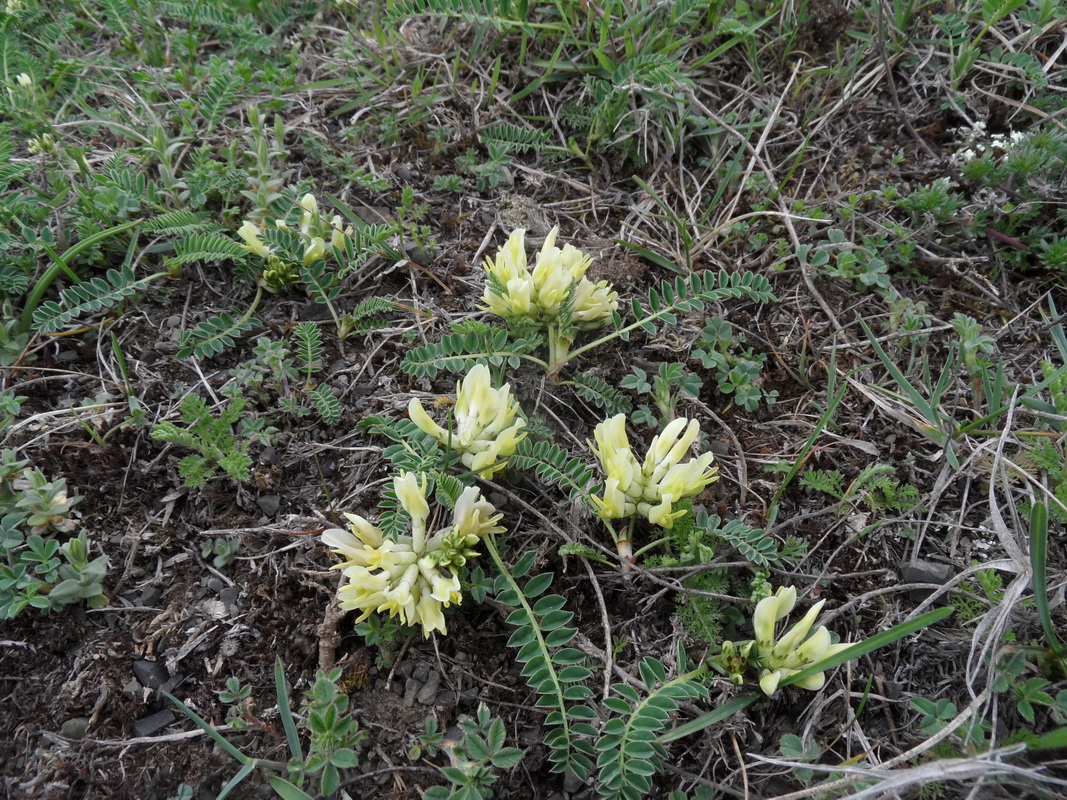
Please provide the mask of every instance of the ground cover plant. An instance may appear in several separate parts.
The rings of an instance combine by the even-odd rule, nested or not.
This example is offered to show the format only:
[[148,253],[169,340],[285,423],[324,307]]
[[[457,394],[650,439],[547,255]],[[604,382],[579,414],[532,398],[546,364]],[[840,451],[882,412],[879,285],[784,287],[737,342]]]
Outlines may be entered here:
[[4,796],[22,798],[378,797],[382,798],[1061,797],[1067,790],[1067,647],[1064,643],[1067,389],[1067,124],[1067,6],[1060,0],[697,0],[516,3],[508,0],[219,0],[8,0],[0,11],[0,658],[4,706],[0,743]]

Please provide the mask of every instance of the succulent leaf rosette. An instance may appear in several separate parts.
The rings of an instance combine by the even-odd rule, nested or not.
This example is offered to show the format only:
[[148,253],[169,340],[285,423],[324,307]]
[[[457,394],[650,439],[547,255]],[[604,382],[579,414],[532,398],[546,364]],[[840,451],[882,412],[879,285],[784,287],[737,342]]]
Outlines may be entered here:
[[[730,676],[734,683],[740,685],[744,680],[743,673],[750,665],[759,668],[759,686],[767,696],[773,696],[783,679],[854,645],[847,643],[832,644],[830,631],[823,625],[811,631],[826,601],[822,600],[813,605],[802,619],[776,639],[775,632],[777,623],[788,615],[796,605],[797,593],[795,587],[780,587],[774,595],[762,599],[757,605],[753,615],[754,640],[739,644],[724,642],[719,656],[712,660],[711,665]],[[799,681],[794,685],[809,690],[818,690],[825,684],[825,674],[820,672]]]
[[421,430],[434,438],[444,446],[457,451],[463,464],[483,478],[489,479],[506,467],[507,459],[526,436],[524,420],[518,416],[519,405],[511,396],[509,383],[498,389],[493,387],[489,369],[484,365],[475,365],[457,385],[453,430],[447,430],[432,419],[417,398],[411,399],[408,409],[410,419]]
[[433,532],[426,531],[431,512],[427,500],[428,476],[402,472],[393,479],[396,496],[411,518],[411,534],[392,539],[363,517],[345,513],[350,524],[348,530],[330,529],[323,532],[321,540],[346,560],[332,568],[342,570],[348,581],[338,592],[341,609],[361,611],[360,622],[375,613],[385,613],[408,625],[421,625],[426,638],[435,630],[447,634],[443,609],[463,602],[458,573],[467,560],[479,554],[473,549],[484,536],[505,531],[497,523],[501,517],[481,495],[477,487],[466,487],[454,506],[452,524]]
[[491,312],[506,319],[524,318],[545,327],[550,351],[549,371],[554,373],[565,363],[574,334],[579,330],[591,330],[602,327],[610,321],[618,306],[618,295],[607,281],[592,282],[584,276],[592,262],[591,257],[569,244],[561,248],[556,246],[558,226],[550,230],[531,270],[528,265],[524,242],[525,229],[515,230],[494,258],[487,258],[484,263],[487,279],[482,299]]
[[589,443],[607,475],[602,497],[591,497],[601,519],[610,520],[638,515],[663,528],[672,528],[675,520],[686,514],[685,510],[673,510],[673,504],[681,499],[697,495],[717,479],[717,467],[712,466],[713,456],[709,451],[684,463],[680,462],[700,435],[699,422],[682,418],[674,419],[653,440],[643,461],[638,461],[632,450],[626,431],[626,415],[619,414],[597,425],[594,431],[595,445]]

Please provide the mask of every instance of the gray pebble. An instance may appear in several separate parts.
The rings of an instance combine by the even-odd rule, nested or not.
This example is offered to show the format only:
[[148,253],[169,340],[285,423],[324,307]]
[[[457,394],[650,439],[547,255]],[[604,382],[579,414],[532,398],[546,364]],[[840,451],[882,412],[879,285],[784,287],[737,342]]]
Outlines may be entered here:
[[163,685],[168,679],[169,675],[163,664],[154,661],[140,660],[133,663],[133,673],[142,686],[151,689],[157,689]]
[[219,599],[232,611],[238,608],[239,592],[237,588],[233,587],[228,587],[219,592]]
[[168,710],[162,710],[149,715],[133,723],[133,732],[136,737],[143,737],[150,736],[165,728],[175,721],[174,714]]
[[402,702],[407,707],[413,707],[417,695],[421,687],[421,682],[409,677],[405,682],[404,694]]
[[440,685],[440,673],[435,670],[429,676],[426,682],[418,693],[416,698],[418,702],[424,705],[432,705],[435,701],[438,689]]
[[258,498],[256,502],[263,514],[272,519],[277,514],[280,507],[280,496],[271,494],[273,495],[263,495]]
[[[953,576],[953,569],[951,565],[942,564],[926,561],[912,561],[902,566],[902,578],[905,583],[918,583],[943,585]],[[920,601],[930,596],[934,590],[923,588],[915,588],[908,591],[911,599]]]
[[154,586],[144,587],[140,595],[139,601],[142,606],[153,607],[159,603],[162,597],[162,590]]
[[79,740],[85,737],[89,725],[90,719],[83,717],[75,717],[64,722],[59,732],[60,735],[72,740]]

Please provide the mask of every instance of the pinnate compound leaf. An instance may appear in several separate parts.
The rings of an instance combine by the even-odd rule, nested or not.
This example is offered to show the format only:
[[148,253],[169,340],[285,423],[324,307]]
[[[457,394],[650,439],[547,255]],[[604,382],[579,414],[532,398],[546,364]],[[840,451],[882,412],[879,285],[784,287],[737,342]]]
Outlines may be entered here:
[[107,271],[106,278],[96,277],[65,289],[61,294],[60,301],[45,301],[32,314],[32,328],[42,333],[53,333],[58,331],[87,314],[113,307],[123,300],[136,294],[160,275],[154,275],[136,280],[132,267],[124,266],[121,270],[111,269]]

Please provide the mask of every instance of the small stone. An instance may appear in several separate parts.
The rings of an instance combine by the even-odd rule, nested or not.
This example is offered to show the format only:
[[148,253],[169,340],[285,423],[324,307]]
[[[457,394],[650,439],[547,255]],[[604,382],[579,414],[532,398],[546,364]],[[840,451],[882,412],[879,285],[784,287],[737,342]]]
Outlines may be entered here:
[[134,662],[133,667],[133,673],[143,687],[151,689],[157,689],[163,685],[168,679],[169,675],[163,664],[153,661],[142,660]]
[[421,682],[412,678],[405,680],[403,703],[406,707],[413,707],[417,695],[421,687]]
[[438,689],[440,685],[440,673],[436,671],[431,672],[426,682],[416,696],[417,701],[424,705],[432,705],[435,701]]
[[83,717],[75,717],[64,722],[59,732],[60,735],[72,740],[79,740],[85,737],[89,725],[90,719]]
[[280,456],[277,450],[273,446],[268,446],[263,448],[260,454],[260,459],[263,464],[270,465],[278,464],[280,460]]
[[272,495],[263,495],[257,498],[256,503],[265,516],[272,518],[278,513],[280,506],[280,496],[271,494]]
[[57,357],[58,361],[72,362],[78,360],[79,356],[78,352],[74,350],[64,350],[59,353]]
[[136,698],[142,692],[142,687],[136,678],[131,678],[121,689],[123,694],[131,698]]
[[564,774],[563,788],[565,794],[572,794],[580,790],[585,787],[586,782],[568,769]]
[[226,588],[226,583],[221,579],[216,576],[211,576],[206,581],[204,585],[209,590],[217,594]]
[[149,715],[133,723],[133,732],[136,737],[145,737],[150,736],[165,728],[175,721],[174,714],[168,710],[162,710]]
[[430,668],[424,663],[419,663],[414,669],[412,673],[413,678],[421,682],[427,681],[430,675]]
[[142,606],[149,607],[154,607],[159,603],[162,597],[162,590],[154,586],[144,587],[140,595],[139,601]]
[[[933,562],[916,560],[902,566],[902,576],[904,583],[910,584],[914,583],[944,585],[953,575],[952,565],[940,564]],[[916,588],[909,590],[910,599],[920,601],[932,595],[934,590],[926,588]]]
[[220,601],[226,605],[230,611],[234,611],[237,609],[239,597],[239,590],[234,587],[227,587],[220,592],[219,595]]

